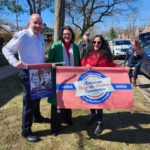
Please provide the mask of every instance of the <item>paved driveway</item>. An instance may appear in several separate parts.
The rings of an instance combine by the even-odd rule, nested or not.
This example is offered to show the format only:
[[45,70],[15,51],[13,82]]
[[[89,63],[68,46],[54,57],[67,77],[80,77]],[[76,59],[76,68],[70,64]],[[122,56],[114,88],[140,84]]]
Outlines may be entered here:
[[0,80],[4,79],[8,77],[17,73],[19,71],[13,67],[9,65],[7,65],[5,66],[0,67]]
[[150,102],[150,79],[149,79],[143,75],[139,75],[138,78],[138,86],[137,87],[140,91],[141,92],[142,92],[145,97],[146,97],[149,102]]

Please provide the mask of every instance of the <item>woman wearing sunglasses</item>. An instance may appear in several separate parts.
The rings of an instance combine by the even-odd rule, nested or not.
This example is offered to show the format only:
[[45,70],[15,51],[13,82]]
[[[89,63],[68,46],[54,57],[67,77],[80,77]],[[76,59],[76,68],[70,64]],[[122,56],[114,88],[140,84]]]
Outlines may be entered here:
[[[86,54],[82,57],[81,61],[81,65],[88,68],[93,67],[115,67],[116,65],[113,61],[113,56],[108,45],[102,35],[96,35],[92,41],[91,45],[88,49]],[[100,134],[102,132],[102,128],[103,110],[101,109],[91,109],[91,113],[92,115],[89,121],[88,122],[89,125],[97,121],[97,125],[94,131],[94,134]]]

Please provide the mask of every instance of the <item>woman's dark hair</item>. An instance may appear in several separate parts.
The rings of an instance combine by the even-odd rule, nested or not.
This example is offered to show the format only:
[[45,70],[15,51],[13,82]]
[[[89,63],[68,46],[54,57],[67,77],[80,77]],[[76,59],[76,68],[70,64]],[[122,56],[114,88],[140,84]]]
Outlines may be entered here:
[[95,38],[99,37],[101,41],[101,46],[99,50],[99,54],[100,53],[102,57],[106,57],[110,60],[113,60],[113,56],[109,47],[108,43],[107,42],[102,35],[95,35],[91,42],[90,46],[86,49],[86,54],[82,57],[85,57],[89,54],[87,53],[90,53],[94,51],[93,47],[93,43],[95,39]]
[[73,43],[75,39],[75,35],[73,31],[70,26],[64,26],[61,30],[60,38],[63,42],[64,41],[63,38],[63,31],[65,30],[69,30],[71,32],[72,36],[71,43]]
[[141,55],[142,55],[143,51],[143,50],[139,42],[137,41],[139,40],[134,39],[133,38],[131,43],[134,42],[137,48],[136,49],[138,54]]

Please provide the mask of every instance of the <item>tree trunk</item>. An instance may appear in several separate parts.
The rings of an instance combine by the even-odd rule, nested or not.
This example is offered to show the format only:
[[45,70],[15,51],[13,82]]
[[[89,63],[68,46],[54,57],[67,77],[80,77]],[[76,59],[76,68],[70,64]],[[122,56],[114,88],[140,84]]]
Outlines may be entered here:
[[38,7],[37,12],[40,16],[41,14],[41,0],[38,0]]
[[29,4],[30,15],[32,15],[33,14],[33,10],[32,5],[30,0],[27,0],[28,6]]
[[[31,15],[34,13],[39,13],[37,14],[41,15],[41,2],[42,4],[41,0],[36,1],[34,0],[30,1],[32,0],[27,0],[28,6],[29,6],[30,14]],[[37,6],[36,4],[37,1]]]
[[32,0],[33,6],[33,12],[36,13],[36,4],[35,0]]
[[65,15],[65,0],[55,0],[55,14],[54,29],[54,42],[56,42],[60,37],[61,29],[64,25]]
[[16,21],[17,31],[19,31],[19,27],[18,18],[18,14],[16,12]]

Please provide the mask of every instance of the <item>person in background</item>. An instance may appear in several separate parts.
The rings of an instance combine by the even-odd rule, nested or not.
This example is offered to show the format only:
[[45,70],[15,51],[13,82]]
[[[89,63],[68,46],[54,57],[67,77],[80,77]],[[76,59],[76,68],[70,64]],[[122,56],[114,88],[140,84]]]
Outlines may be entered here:
[[[86,67],[89,69],[92,67],[115,67],[116,65],[113,61],[113,56],[108,45],[102,35],[95,35],[94,39],[92,40],[92,44],[86,51],[87,53],[82,57],[81,62],[81,66]],[[101,109],[91,109],[91,113],[92,115],[89,121],[88,122],[88,126],[96,121],[97,121],[97,125],[94,131],[94,134],[100,134],[102,132],[103,124],[103,110]]]
[[[42,25],[43,25],[41,16],[37,14],[32,14],[30,17],[29,22],[28,29],[23,30],[14,35],[10,42],[5,45],[2,50],[4,55],[10,64],[16,68],[21,70],[20,71],[19,76],[23,90],[23,102],[22,123],[22,136],[26,139],[31,142],[36,142],[40,140],[37,136],[33,135],[32,130],[31,132],[32,123],[35,122],[41,123],[44,122],[50,122],[50,118],[45,118],[41,115],[40,110],[40,99],[38,99],[34,100],[30,98],[29,79],[27,64],[31,64],[44,63],[45,61],[44,59],[45,45],[43,37],[40,33],[42,29]],[[15,55],[17,52],[19,56],[19,60],[17,59],[16,59]]]
[[131,42],[131,46],[132,45],[126,53],[126,56],[124,64],[125,66],[127,62],[127,66],[129,67],[129,77],[130,81],[133,85],[134,86],[138,85],[137,84],[137,78],[140,71],[141,62],[142,58],[142,55],[143,51],[141,46],[140,45],[137,40],[133,39]]
[[[49,56],[48,58],[51,63],[60,62],[65,62],[65,66],[79,66],[80,64],[80,57],[79,50],[78,46],[74,43],[74,40],[75,36],[73,30],[68,26],[66,26],[62,28],[60,40],[54,43],[50,49],[49,52]],[[53,91],[54,95],[53,97],[49,97],[48,101],[52,104],[51,107],[51,132],[53,136],[57,136],[60,130],[61,124],[63,120],[66,124],[71,125],[73,124],[72,119],[72,114],[71,109],[57,109],[56,89],[56,70],[53,70],[52,74],[53,78],[52,82],[53,86]]]
[[78,47],[79,45],[80,58],[82,58],[86,52],[87,48],[89,47],[91,39],[90,41],[90,33],[89,32],[85,32],[83,36],[83,39],[79,41]]

